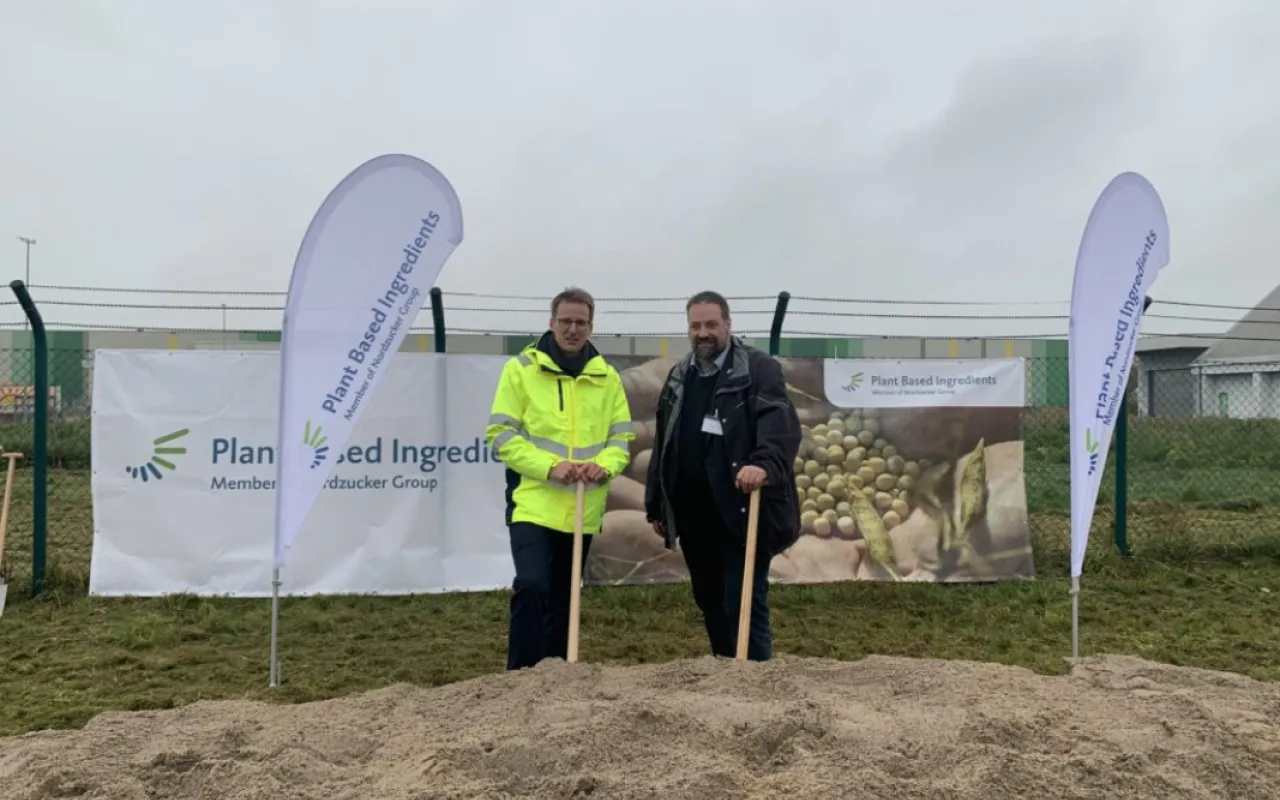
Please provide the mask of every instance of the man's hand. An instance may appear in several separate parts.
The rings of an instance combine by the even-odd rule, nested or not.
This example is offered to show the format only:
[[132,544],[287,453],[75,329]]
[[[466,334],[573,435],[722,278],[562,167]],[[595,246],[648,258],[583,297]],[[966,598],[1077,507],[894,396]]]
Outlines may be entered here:
[[568,485],[579,480],[580,464],[568,461],[560,461],[553,467],[548,476],[549,480]]
[[735,484],[740,491],[748,494],[764,486],[767,476],[765,471],[759,466],[748,465],[741,468],[736,477]]
[[577,479],[589,483],[602,483],[607,479],[608,475],[605,469],[595,462],[583,462],[577,465],[579,467]]

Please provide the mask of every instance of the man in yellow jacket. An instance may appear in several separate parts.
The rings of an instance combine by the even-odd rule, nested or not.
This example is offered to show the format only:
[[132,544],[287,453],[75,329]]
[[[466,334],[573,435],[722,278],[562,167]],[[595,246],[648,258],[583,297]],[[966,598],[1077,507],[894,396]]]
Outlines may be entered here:
[[583,559],[585,563],[592,536],[600,531],[610,482],[628,466],[634,430],[625,392],[618,372],[609,365],[589,341],[594,321],[594,299],[584,290],[570,287],[555,297],[551,304],[550,331],[505,364],[493,401],[485,442],[506,466],[506,515],[515,569],[510,613],[507,669],[530,667],[547,657],[567,658],[571,570],[576,510],[576,483],[585,482]]

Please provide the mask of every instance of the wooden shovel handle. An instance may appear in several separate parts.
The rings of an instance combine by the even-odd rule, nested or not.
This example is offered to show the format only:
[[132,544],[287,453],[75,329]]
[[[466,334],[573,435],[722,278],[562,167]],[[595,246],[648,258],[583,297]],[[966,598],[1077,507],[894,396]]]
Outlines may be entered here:
[[571,574],[570,601],[570,612],[567,653],[567,661],[571,663],[578,661],[582,567],[582,556],[584,544],[584,508],[586,484],[578,481],[576,488],[576,507]]
[[3,563],[4,546],[6,538],[9,512],[11,501],[15,462],[23,457],[21,453],[13,452],[8,452],[1,454],[8,461],[2,505],[0,505],[0,564]]
[[749,628],[751,614],[756,554],[757,550],[760,494],[760,489],[756,488],[750,495],[746,548],[746,555],[742,587],[736,647],[736,660],[747,660]]

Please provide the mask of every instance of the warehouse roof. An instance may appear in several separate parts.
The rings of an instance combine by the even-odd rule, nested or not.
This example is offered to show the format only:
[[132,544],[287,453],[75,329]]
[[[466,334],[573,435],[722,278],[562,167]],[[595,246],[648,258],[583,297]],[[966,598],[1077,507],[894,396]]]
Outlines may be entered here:
[[1244,315],[1223,337],[1204,352],[1198,360],[1204,362],[1243,359],[1259,359],[1269,357],[1280,359],[1280,286],[1277,286],[1251,310]]

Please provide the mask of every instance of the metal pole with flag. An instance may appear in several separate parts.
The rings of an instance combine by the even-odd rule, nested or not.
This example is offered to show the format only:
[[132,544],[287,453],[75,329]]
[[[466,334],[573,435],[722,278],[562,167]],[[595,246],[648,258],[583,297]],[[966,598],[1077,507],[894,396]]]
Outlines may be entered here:
[[1148,290],[1170,258],[1168,222],[1163,204],[1154,188],[1143,176],[1128,171],[1115,177],[1100,194],[1087,221],[1077,256],[1071,303],[1068,346],[1069,372],[1072,641],[1072,658],[1079,656],[1079,587],[1090,528],[1111,439],[1122,406]]
[[446,177],[428,163],[410,155],[392,154],[376,157],[357,167],[330,192],[309,225],[295,260],[282,322],[270,656],[270,686],[279,686],[278,646],[280,575],[291,549],[337,459],[450,255],[464,238],[460,201]]

